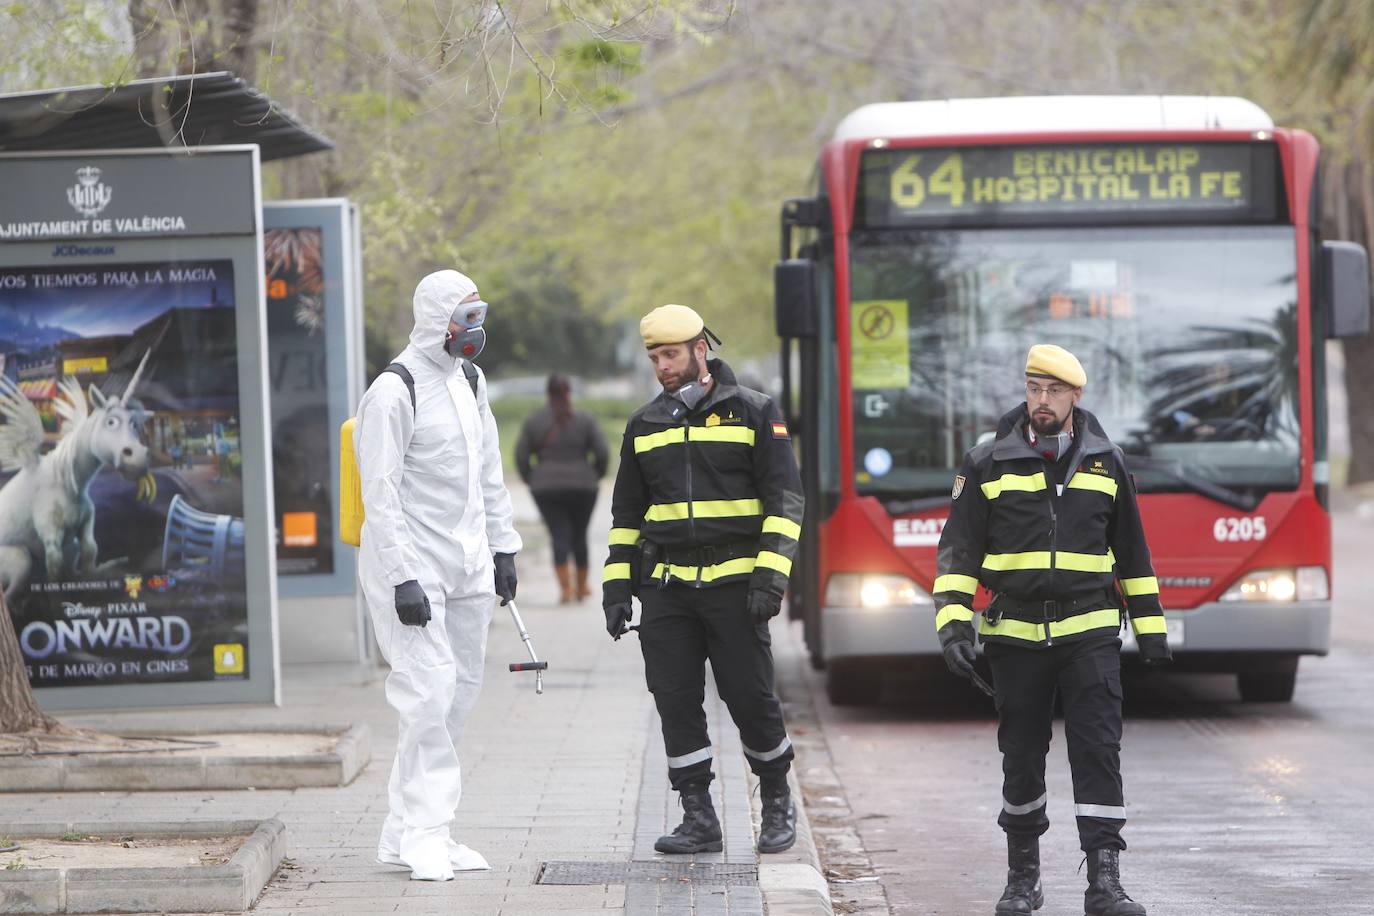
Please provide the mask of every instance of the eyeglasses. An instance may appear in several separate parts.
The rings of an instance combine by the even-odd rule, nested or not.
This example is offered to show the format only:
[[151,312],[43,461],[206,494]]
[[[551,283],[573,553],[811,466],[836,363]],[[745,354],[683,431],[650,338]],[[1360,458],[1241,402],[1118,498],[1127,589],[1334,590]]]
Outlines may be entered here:
[[1033,400],[1037,400],[1044,395],[1048,395],[1052,399],[1058,399],[1063,397],[1074,390],[1072,386],[1056,384],[1051,385],[1047,387],[1042,387],[1033,383],[1026,384],[1026,393],[1028,397]]

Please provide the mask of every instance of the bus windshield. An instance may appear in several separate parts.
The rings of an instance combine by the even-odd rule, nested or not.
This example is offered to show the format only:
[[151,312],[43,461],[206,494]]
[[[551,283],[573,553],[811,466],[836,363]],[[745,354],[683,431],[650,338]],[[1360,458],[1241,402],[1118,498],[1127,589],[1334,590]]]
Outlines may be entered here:
[[1109,436],[1129,454],[1143,458],[1132,466],[1141,491],[1184,491],[1189,477],[1254,491],[1295,488],[1299,480],[1297,297],[1295,243],[1291,226],[1202,226],[944,231],[872,230],[851,235],[851,351],[856,489],[893,500],[946,494],[965,451],[994,433],[1000,417],[1024,399],[1024,357],[1030,345],[1040,342],[1059,344],[1078,355],[1089,377],[1080,406],[1098,416]]

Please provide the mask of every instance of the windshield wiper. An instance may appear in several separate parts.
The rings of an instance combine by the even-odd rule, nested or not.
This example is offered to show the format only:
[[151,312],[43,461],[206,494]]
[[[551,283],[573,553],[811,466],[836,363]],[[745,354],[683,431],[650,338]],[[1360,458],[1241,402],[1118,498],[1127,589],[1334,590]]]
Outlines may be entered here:
[[949,507],[951,497],[947,492],[940,495],[906,499],[883,499],[879,497],[883,506],[890,515],[897,516],[926,511],[932,509]]
[[1259,504],[1262,497],[1255,491],[1238,491],[1198,476],[1187,469],[1179,459],[1166,459],[1128,453],[1126,455],[1128,470],[1138,467],[1143,470],[1158,471],[1194,492],[1241,511],[1253,511]]

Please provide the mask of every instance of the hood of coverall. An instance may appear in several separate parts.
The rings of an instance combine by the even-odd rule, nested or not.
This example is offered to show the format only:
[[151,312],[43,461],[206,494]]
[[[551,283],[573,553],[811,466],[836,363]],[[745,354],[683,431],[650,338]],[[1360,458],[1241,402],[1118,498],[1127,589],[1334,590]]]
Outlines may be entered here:
[[477,285],[467,276],[454,270],[446,269],[426,275],[417,286],[413,297],[414,326],[409,338],[411,346],[446,370],[456,364],[458,357],[451,356],[443,349],[450,318],[462,299],[477,291]]

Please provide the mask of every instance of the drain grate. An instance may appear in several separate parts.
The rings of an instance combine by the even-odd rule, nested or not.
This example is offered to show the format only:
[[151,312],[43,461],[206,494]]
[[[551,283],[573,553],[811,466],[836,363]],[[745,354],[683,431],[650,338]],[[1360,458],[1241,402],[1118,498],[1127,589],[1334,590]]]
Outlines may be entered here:
[[612,885],[684,883],[694,885],[729,886],[758,885],[758,870],[756,865],[679,862],[644,862],[547,861],[541,864],[535,883],[546,885]]

